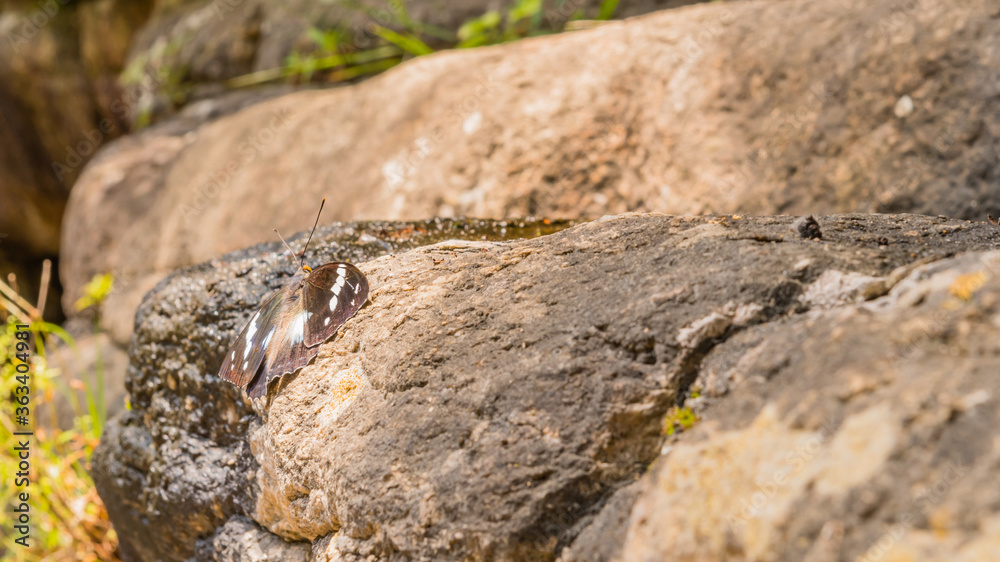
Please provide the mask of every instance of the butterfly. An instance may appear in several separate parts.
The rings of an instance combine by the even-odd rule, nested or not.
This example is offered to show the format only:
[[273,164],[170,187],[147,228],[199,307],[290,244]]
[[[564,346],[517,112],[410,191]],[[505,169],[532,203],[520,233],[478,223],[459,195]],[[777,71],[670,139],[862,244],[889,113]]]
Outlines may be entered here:
[[[268,297],[230,345],[218,376],[244,389],[249,397],[258,398],[266,395],[269,383],[308,364],[318,352],[319,345],[334,335],[345,322],[357,313],[368,299],[369,285],[364,274],[354,265],[340,262],[328,263],[313,269],[304,264],[305,252],[319,219],[319,214],[299,258],[299,269],[288,285]],[[282,238],[283,243],[295,259],[295,255]],[[321,214],[325,198],[320,207]]]

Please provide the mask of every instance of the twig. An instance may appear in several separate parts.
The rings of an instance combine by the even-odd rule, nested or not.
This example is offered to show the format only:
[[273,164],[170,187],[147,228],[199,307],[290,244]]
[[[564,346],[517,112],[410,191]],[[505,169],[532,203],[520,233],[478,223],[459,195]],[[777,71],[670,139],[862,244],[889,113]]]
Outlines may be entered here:
[[[30,319],[38,315],[37,310],[17,293],[10,285],[0,282],[0,292],[7,296],[7,298],[24,312],[28,314]],[[8,277],[12,281],[11,285],[16,285],[16,277],[12,274]]]
[[13,315],[26,324],[30,324],[31,318],[25,315],[21,308],[20,308],[12,302],[0,295],[0,305]]
[[51,275],[51,260],[45,259],[42,265],[42,270],[40,284],[39,295],[36,308],[39,314],[39,319],[44,314],[46,301]]

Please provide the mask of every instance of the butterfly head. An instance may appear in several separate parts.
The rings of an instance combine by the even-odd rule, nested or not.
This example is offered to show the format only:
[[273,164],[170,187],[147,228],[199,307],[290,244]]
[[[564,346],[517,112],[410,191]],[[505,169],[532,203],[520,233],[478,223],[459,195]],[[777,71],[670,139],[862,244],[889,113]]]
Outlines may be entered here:
[[315,232],[325,201],[325,197],[321,202],[320,208],[312,229],[301,251],[297,255],[280,234],[276,228],[273,230],[279,238],[293,259],[297,261],[299,265],[297,275],[307,275],[311,273],[313,269],[304,264],[305,255],[312,237]]

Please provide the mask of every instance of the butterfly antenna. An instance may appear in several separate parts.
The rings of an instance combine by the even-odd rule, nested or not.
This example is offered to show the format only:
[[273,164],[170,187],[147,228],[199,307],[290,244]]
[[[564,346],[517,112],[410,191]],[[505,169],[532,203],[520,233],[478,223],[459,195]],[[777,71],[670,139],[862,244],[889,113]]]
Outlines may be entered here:
[[293,259],[293,260],[297,259],[295,254],[280,234],[276,228],[272,230],[277,234],[277,235],[284,245],[289,252]]
[[309,244],[314,233],[318,225],[318,222],[324,206],[326,198],[323,198],[313,227],[300,255],[300,264],[299,262],[300,269],[304,261],[304,257]]

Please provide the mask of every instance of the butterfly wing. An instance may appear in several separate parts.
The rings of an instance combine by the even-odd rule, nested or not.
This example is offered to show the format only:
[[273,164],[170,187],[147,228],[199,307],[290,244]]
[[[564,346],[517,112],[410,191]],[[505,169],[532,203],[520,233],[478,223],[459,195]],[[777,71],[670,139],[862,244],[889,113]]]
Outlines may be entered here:
[[358,312],[368,298],[369,286],[365,275],[353,265],[346,263],[328,263],[315,269],[305,278],[304,289],[304,308],[311,314],[306,317],[304,337],[306,346],[316,346],[333,336],[344,323]]
[[270,296],[251,318],[231,344],[219,372],[219,377],[241,387],[246,387],[256,375],[277,328],[283,301],[280,297],[286,290],[279,290]]
[[299,282],[288,288],[288,292],[283,300],[282,309],[279,314],[281,327],[275,341],[271,342],[265,351],[264,363],[259,377],[247,387],[247,395],[252,398],[266,396],[268,384],[274,379],[293,372],[307,364],[318,352],[318,347],[310,347],[306,345],[304,336],[306,323],[310,313],[303,308],[303,290],[304,282]]

